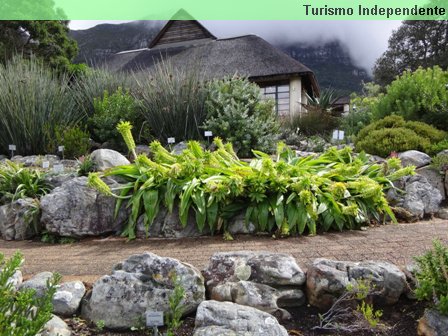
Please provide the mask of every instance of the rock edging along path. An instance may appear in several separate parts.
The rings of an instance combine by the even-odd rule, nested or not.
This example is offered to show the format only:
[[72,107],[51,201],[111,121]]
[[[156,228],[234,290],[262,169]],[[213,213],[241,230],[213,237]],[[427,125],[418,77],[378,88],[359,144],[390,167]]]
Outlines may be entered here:
[[370,228],[366,231],[354,231],[327,233],[312,237],[293,237],[275,240],[266,236],[237,236],[234,241],[223,241],[222,236],[196,238],[135,240],[128,242],[123,238],[115,237],[83,240],[72,244],[62,245],[58,244],[50,245],[39,242],[23,241],[0,241],[0,252],[9,256],[19,249],[23,254],[26,262],[22,268],[25,277],[44,271],[56,271],[63,275],[65,281],[76,279],[92,282],[104,274],[108,274],[112,266],[129,256],[147,251],[162,256],[175,258],[191,264],[202,270],[205,267],[213,253],[231,251],[265,251],[292,254],[304,269],[316,258],[326,258],[351,261],[380,260],[387,261],[402,266],[413,262],[413,257],[421,254],[432,246],[432,241],[437,238],[448,244],[448,220],[433,220],[409,224],[393,224]]

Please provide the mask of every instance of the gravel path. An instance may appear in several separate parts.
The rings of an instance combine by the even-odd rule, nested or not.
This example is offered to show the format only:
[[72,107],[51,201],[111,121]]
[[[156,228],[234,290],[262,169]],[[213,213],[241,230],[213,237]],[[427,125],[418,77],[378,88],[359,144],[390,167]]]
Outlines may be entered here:
[[237,236],[234,241],[223,241],[221,236],[183,239],[155,239],[127,241],[121,238],[113,237],[102,239],[86,239],[69,245],[50,245],[39,242],[23,241],[15,241],[9,242],[0,240],[0,252],[8,256],[19,250],[25,255],[25,264],[22,269],[26,277],[42,271],[56,271],[62,274],[65,280],[78,279],[91,283],[100,276],[109,273],[114,265],[130,255],[147,251],[163,256],[172,257],[191,264],[201,269],[207,265],[209,257],[215,252],[248,250],[253,251],[268,251],[292,254],[303,268],[313,259],[321,257],[343,260],[359,261],[371,259],[386,260],[401,266],[411,263],[414,256],[421,254],[432,245],[432,239],[439,238],[448,244],[448,220],[433,220],[419,223],[377,226],[370,228],[366,231],[355,231],[328,233],[312,237],[305,236],[277,240],[266,236]]

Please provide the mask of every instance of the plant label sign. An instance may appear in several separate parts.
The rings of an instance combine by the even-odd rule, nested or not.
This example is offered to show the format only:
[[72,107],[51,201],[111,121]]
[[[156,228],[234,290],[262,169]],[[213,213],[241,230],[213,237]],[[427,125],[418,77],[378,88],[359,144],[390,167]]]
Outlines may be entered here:
[[53,167],[53,172],[56,173],[63,173],[64,171],[64,165],[62,164],[55,164]]
[[205,131],[204,134],[205,137],[209,137],[213,136],[213,135],[212,131]]
[[167,139],[168,144],[174,144],[175,142],[175,138],[173,137],[171,137]]
[[8,147],[10,151],[16,151],[16,145],[10,144]]
[[160,327],[164,325],[163,311],[147,311],[146,314],[146,326],[149,327]]
[[332,139],[335,140],[343,140],[344,138],[345,132],[341,130],[334,130],[333,132]]
[[48,169],[50,166],[50,162],[48,161],[43,161],[42,164],[42,168],[44,169]]
[[63,152],[65,148],[64,146],[58,146],[58,152]]

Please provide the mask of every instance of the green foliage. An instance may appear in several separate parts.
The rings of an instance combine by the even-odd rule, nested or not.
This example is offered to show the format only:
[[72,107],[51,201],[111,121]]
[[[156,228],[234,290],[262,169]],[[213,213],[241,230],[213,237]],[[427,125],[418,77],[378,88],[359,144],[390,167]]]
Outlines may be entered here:
[[97,171],[96,170],[96,166],[95,162],[92,159],[90,155],[86,155],[78,158],[77,160],[79,164],[79,167],[77,173],[78,176],[88,176],[89,173]]
[[31,289],[16,291],[10,280],[13,275],[23,262],[22,255],[18,252],[8,260],[5,260],[4,255],[0,253],[0,335],[10,335],[33,336],[40,332],[45,324],[51,319],[53,307],[51,302],[56,291],[56,285],[61,279],[60,275],[56,274],[47,282],[47,290],[42,298],[35,297],[35,291]]
[[30,197],[31,198],[39,198],[44,195],[49,191],[49,187],[46,183],[42,174],[37,170],[23,167],[10,161],[5,162],[0,164],[0,205],[22,198]]
[[445,174],[446,171],[448,171],[448,154],[441,154],[434,156],[432,159],[431,166],[435,169],[443,174]]
[[[370,297],[375,294],[375,287],[372,283],[371,279],[354,279],[348,284],[344,293],[336,300],[328,311],[323,314],[319,314],[320,324],[312,329],[331,330],[347,333],[356,333],[365,330],[377,329],[379,331],[384,331],[386,325],[380,324],[380,319],[383,313],[382,310],[375,310],[372,304],[368,302]],[[352,307],[354,302],[360,302],[356,307],[356,311]]]
[[149,139],[141,139],[141,135],[148,135],[147,125],[138,114],[138,102],[131,96],[129,92],[123,92],[121,87],[111,95],[106,90],[101,98],[94,98],[94,114],[90,117],[88,121],[92,136],[95,141],[102,143],[107,142],[109,148],[124,151],[126,150],[116,126],[119,122],[124,120],[129,121],[134,125],[141,125],[141,127],[135,128],[133,136],[141,141],[145,141]]
[[448,137],[447,139],[440,141],[431,145],[428,149],[428,154],[433,155],[437,154],[443,151],[448,149]]
[[357,135],[360,130],[370,124],[372,120],[372,108],[382,96],[381,87],[373,83],[363,83],[362,94],[352,94],[350,101],[350,109],[349,113],[341,118],[341,127],[345,132],[348,137]]
[[[30,21],[21,20],[23,21],[0,21],[0,54],[3,56],[1,61],[7,61],[13,58],[17,53],[29,57],[36,57],[53,68],[62,72],[73,69],[71,61],[76,55],[78,50],[76,41],[68,36],[69,30],[68,25],[69,21],[48,20]],[[26,32],[21,33],[20,33],[21,28]],[[26,7],[30,10],[30,5]],[[24,33],[28,32],[29,36]]]
[[311,110],[295,115],[290,118],[286,118],[284,122],[284,126],[291,131],[297,131],[307,136],[312,136],[321,135],[325,136],[330,134],[334,130],[338,127],[340,121],[338,117],[333,116],[330,112],[315,110]]
[[448,315],[448,247],[437,240],[433,242],[433,249],[430,250],[422,256],[415,258],[417,265],[417,271],[415,275],[418,283],[415,291],[416,297],[420,300],[432,300],[441,314]]
[[173,291],[169,297],[169,311],[166,317],[167,332],[167,336],[174,336],[176,331],[182,324],[181,318],[184,312],[184,308],[182,302],[185,298],[186,293],[175,273],[171,273],[170,279],[174,287]]
[[436,67],[425,69],[418,68],[415,72],[410,72],[406,71],[387,87],[387,92],[377,103],[374,107],[374,113],[375,119],[379,119],[389,115],[394,114],[401,116],[406,120],[410,120],[421,121],[430,124],[443,130],[448,130],[448,91],[446,86],[448,82],[448,71],[442,71],[440,67]]
[[276,160],[261,151],[254,151],[256,158],[249,163],[239,160],[230,143],[224,145],[219,138],[215,138],[216,152],[204,151],[196,141],[190,141],[181,155],[170,154],[158,141],[150,144],[153,161],[144,155],[139,155],[133,164],[113,168],[103,173],[90,173],[89,184],[106,195],[113,195],[109,187],[101,180],[99,176],[119,176],[128,182],[121,187],[117,197],[116,214],[125,200],[131,212],[128,223],[122,234],[131,239],[135,238],[135,229],[138,219],[142,214],[146,230],[152,224],[162,204],[171,212],[178,205],[180,222],[186,227],[190,209],[196,213],[196,226],[201,233],[207,227],[212,232],[226,227],[228,220],[245,211],[246,221],[255,224],[259,232],[272,232],[278,229],[284,231],[287,224],[289,233],[302,234],[306,231],[311,234],[332,229],[340,230],[357,228],[372,218],[380,221],[383,212],[394,218],[384,196],[384,190],[392,186],[391,182],[405,175],[413,174],[413,167],[401,168],[398,159],[390,159],[385,166],[370,163],[366,155],[353,156],[349,147],[339,150],[332,148],[318,157],[300,158],[281,142],[278,146]]
[[207,118],[202,128],[213,132],[213,134],[220,137],[234,145],[238,155],[244,157],[252,156],[252,149],[270,152],[274,149],[273,145],[279,134],[279,125],[273,110],[273,103],[270,101],[262,101],[260,95],[260,88],[255,84],[250,82],[244,78],[233,77],[212,81],[209,85],[208,89],[207,108]]
[[69,159],[73,159],[86,154],[90,149],[90,136],[87,132],[76,126],[72,127],[57,127],[55,130],[55,138],[54,149],[50,151],[55,153],[57,146],[62,145],[64,146],[64,158]]
[[[426,68],[437,65],[446,70],[448,66],[448,23],[446,16],[436,20],[411,20],[403,21],[401,26],[390,37],[387,51],[377,60],[373,70],[374,74],[375,82],[384,86],[389,84],[398,76],[407,70],[414,71],[420,67]],[[437,4],[437,0],[429,2],[428,7]]]
[[165,143],[168,137],[175,137],[176,141],[195,139],[202,139],[202,133],[199,126],[201,126],[206,117],[205,104],[207,90],[200,78],[200,71],[196,65],[185,65],[184,70],[173,67],[170,63],[162,62],[155,67],[154,72],[150,73],[143,71],[135,75],[137,83],[137,87],[134,92],[136,97],[141,103],[141,113],[151,129],[151,131],[159,141]]
[[21,58],[14,58],[6,66],[0,65],[0,152],[6,152],[9,144],[14,144],[18,147],[16,154],[25,155],[45,154],[48,146],[55,138],[55,132],[58,127],[71,127],[76,125],[84,116],[77,107],[72,94],[72,88],[68,83],[68,78],[64,76],[59,76],[35,60],[28,61]]
[[370,154],[386,157],[392,152],[402,152],[408,150],[419,150],[425,152],[431,152],[431,143],[439,142],[446,136],[445,132],[438,130],[431,126],[420,122],[407,122],[400,116],[393,115],[372,123],[361,130],[357,136],[355,144],[358,151],[364,151]]
[[77,241],[75,238],[69,237],[62,237],[47,231],[43,231],[41,237],[41,242],[49,244],[60,244],[62,245],[75,243]]

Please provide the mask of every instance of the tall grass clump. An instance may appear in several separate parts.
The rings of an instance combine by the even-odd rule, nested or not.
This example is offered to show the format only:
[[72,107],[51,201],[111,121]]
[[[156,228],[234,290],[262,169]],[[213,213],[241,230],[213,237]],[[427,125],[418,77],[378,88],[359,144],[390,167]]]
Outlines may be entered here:
[[75,103],[66,75],[58,75],[35,59],[25,60],[20,57],[16,57],[5,65],[0,65],[0,152],[7,152],[9,144],[15,144],[17,148],[16,154],[26,155],[37,154],[44,154],[48,142],[54,138],[56,128],[76,125],[84,116]]
[[101,68],[99,69],[92,69],[77,77],[76,81],[72,84],[73,92],[78,108],[89,117],[93,115],[95,110],[94,103],[94,99],[101,99],[105,92],[116,92],[120,87],[125,91],[130,90],[133,86],[135,82],[130,74],[110,71],[106,68]]
[[201,74],[198,65],[186,66],[181,69],[173,66],[170,62],[159,62],[151,72],[146,71],[142,71],[135,75],[136,83],[136,98],[141,101],[141,111],[144,118],[148,122],[152,132],[161,142],[166,142],[167,137],[175,137],[177,141],[202,138],[202,132],[199,127],[203,124],[206,116],[205,102],[207,95],[207,90],[201,80]]

